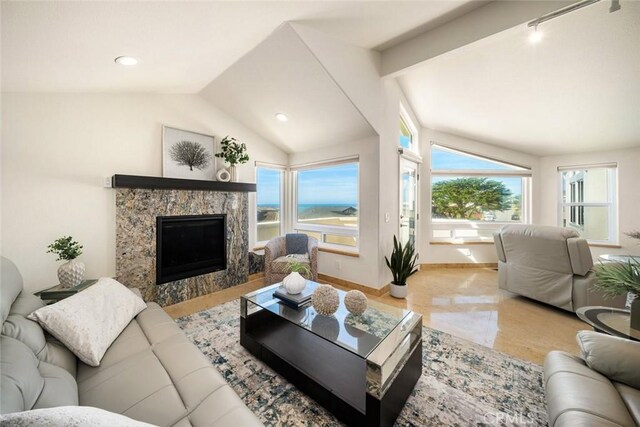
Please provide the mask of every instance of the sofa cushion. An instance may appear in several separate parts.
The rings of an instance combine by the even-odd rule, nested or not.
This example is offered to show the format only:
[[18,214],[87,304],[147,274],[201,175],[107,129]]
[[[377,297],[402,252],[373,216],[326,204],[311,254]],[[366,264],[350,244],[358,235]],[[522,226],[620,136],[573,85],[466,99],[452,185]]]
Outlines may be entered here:
[[120,283],[110,278],[102,278],[91,287],[64,300],[37,310],[28,317],[38,321],[40,325],[58,339],[82,361],[92,366],[97,366],[108,348],[136,315],[146,307],[145,302]]
[[61,426],[70,427],[111,427],[115,426],[122,427],[152,427],[151,425],[130,419],[124,416],[103,410],[98,408],[79,406],[62,406],[60,407],[33,410],[6,415],[2,417],[3,425],[27,427],[57,427]]
[[3,295],[0,299],[0,315],[3,323],[5,321],[9,314],[12,305],[23,289],[23,279],[14,263],[6,258],[0,256],[0,295]]
[[38,363],[38,370],[44,381],[44,386],[38,398],[33,407],[33,409],[47,408],[61,406],[74,405],[78,405],[78,393],[76,381],[69,372],[57,366],[41,361]]
[[156,303],[149,303],[147,308],[138,315],[114,342],[105,354],[99,367],[93,367],[80,362],[78,366],[78,383],[80,404],[94,406],[125,415],[131,418],[158,425],[196,425],[219,426],[236,425],[241,426],[261,425],[206,358],[187,338],[174,321]]
[[624,384],[613,382],[614,385],[620,395],[628,410],[630,414],[633,418],[636,424],[636,425],[640,425],[640,390],[630,387]]
[[611,380],[625,384],[635,388],[640,389],[640,342],[637,342],[592,331],[579,331],[576,338],[582,354],[582,357],[590,368],[604,375]]

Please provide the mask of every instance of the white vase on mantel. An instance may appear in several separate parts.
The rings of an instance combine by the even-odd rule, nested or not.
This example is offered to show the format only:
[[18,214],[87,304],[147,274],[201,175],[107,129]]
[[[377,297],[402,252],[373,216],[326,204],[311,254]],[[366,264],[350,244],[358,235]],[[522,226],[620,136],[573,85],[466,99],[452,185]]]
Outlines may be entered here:
[[85,265],[81,262],[73,259],[66,262],[59,267],[57,272],[60,285],[64,288],[71,288],[81,283],[84,278],[85,272]]
[[306,279],[301,275],[297,272],[292,272],[284,278],[282,282],[283,286],[288,293],[293,295],[298,294],[302,292],[306,286]]
[[230,167],[229,165],[228,171],[230,175],[230,182],[237,182],[237,174],[236,167],[235,165],[231,165]]

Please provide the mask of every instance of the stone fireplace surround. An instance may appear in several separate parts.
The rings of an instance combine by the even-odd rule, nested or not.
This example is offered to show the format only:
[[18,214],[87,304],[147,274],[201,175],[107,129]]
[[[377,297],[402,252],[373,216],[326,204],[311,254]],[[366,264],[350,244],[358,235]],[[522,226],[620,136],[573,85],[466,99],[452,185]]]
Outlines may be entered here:
[[[249,271],[248,212],[248,193],[244,191],[218,191],[174,189],[116,188],[116,279],[130,287],[138,288],[146,301],[154,301],[163,306],[169,305],[244,283],[248,280]],[[156,286],[155,274],[156,270],[156,216],[198,215],[202,214],[227,214],[227,269]]]

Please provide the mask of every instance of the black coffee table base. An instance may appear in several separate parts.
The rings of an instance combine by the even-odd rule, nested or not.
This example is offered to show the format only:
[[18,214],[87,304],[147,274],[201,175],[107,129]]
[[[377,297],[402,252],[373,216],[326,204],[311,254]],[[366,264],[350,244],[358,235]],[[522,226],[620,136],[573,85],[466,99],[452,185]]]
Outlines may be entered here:
[[366,360],[266,310],[261,310],[245,318],[241,316],[241,328],[240,341],[242,346],[273,369],[306,394],[328,410],[344,423],[355,426],[392,426],[422,373],[422,342],[418,343],[382,398],[378,399],[366,392]]

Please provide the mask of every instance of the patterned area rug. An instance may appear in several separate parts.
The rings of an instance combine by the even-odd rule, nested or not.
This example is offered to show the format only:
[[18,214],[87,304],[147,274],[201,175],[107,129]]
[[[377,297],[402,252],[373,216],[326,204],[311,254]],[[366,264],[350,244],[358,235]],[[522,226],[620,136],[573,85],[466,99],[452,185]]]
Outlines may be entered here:
[[[547,419],[542,381],[542,368],[535,364],[523,361],[439,331],[423,327],[423,374],[395,424],[399,426],[465,426],[524,425],[528,426],[547,425]],[[332,415],[246,351],[239,343],[239,299],[177,320],[187,335],[213,363],[249,408],[268,426],[334,426],[340,424]]]

